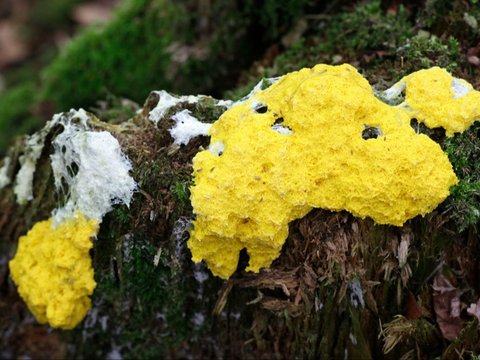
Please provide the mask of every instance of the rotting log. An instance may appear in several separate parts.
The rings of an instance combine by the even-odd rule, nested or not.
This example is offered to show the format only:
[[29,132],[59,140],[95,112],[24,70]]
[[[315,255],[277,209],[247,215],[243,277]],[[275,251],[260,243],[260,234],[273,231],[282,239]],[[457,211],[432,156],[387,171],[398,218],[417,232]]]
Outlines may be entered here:
[[[480,351],[478,320],[468,312],[479,299],[480,243],[473,227],[460,232],[450,220],[450,213],[442,204],[432,214],[410,220],[402,227],[376,225],[369,219],[358,219],[346,212],[334,213],[319,209],[312,210],[307,216],[291,223],[288,238],[281,255],[270,267],[257,274],[244,272],[247,258],[243,257],[235,274],[227,282],[214,277],[204,265],[192,263],[186,243],[193,214],[189,199],[193,156],[208,145],[207,137],[194,138],[185,146],[174,145],[169,132],[171,115],[183,109],[189,109],[201,122],[214,122],[223,111],[212,98],[195,104],[183,102],[170,109],[156,127],[149,119],[149,114],[158,102],[158,94],[152,93],[141,112],[131,120],[117,124],[97,121],[92,114],[89,122],[94,129],[108,131],[117,138],[133,165],[132,177],[140,184],[130,207],[118,206],[104,218],[92,254],[97,286],[92,298],[93,306],[85,320],[72,331],[61,331],[36,323],[9,278],[8,261],[14,256],[18,239],[38,221],[46,219],[62,199],[55,191],[49,157],[52,152],[51,142],[60,129],[53,128],[47,136],[42,153],[37,163],[33,184],[34,198],[25,205],[18,205],[13,194],[14,179],[19,170],[19,158],[24,151],[24,142],[19,140],[9,150],[10,165],[7,173],[12,182],[0,191],[0,324],[2,357],[63,358],[119,357],[130,358],[257,358],[262,359],[401,358],[415,358],[442,355],[446,358],[468,357]],[[453,331],[455,338],[447,340],[444,331]]]

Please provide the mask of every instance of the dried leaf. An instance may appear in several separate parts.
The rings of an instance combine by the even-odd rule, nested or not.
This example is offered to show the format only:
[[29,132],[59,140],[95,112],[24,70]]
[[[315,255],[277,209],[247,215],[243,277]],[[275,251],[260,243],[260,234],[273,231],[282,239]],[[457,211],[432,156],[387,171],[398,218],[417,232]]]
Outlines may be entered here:
[[406,306],[407,310],[407,319],[412,320],[423,316],[422,308],[419,306],[413,293],[409,292],[407,296]]
[[457,337],[461,330],[463,325],[463,320],[459,317],[460,313],[460,291],[456,288],[440,273],[435,276],[433,283],[433,303],[438,325],[444,338],[451,341]]
[[219,316],[223,310],[228,300],[228,296],[233,286],[233,281],[230,280],[223,284],[221,291],[220,289],[220,294],[215,305],[213,312],[214,315]]
[[476,56],[472,55],[471,56],[467,56],[467,59],[469,63],[475,66],[480,66],[480,58]]

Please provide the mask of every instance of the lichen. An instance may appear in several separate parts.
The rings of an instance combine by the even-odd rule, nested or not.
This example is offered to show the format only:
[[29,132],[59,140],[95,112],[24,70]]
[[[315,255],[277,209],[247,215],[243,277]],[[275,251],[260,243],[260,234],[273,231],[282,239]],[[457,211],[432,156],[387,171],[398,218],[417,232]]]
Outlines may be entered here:
[[[188,244],[195,262],[205,260],[214,274],[227,279],[236,269],[240,251],[246,249],[250,258],[247,270],[257,272],[261,268],[269,266],[278,255],[287,236],[289,222],[305,215],[313,208],[322,208],[335,211],[346,210],[361,218],[370,217],[379,224],[401,225],[410,218],[430,212],[448,196],[450,187],[458,182],[451,165],[439,145],[425,135],[415,133],[411,127],[409,113],[403,108],[390,106],[377,99],[367,81],[350,65],[335,66],[318,65],[311,69],[303,69],[285,76],[266,90],[257,92],[253,98],[226,111],[210,130],[212,144],[223,143],[223,153],[216,154],[211,151],[202,151],[193,159],[195,183],[191,190],[191,198],[196,218]],[[274,125],[279,125],[291,131],[277,132]]]
[[96,285],[93,276],[93,271],[89,251],[92,247],[92,238],[98,232],[98,221],[88,219],[78,213],[72,218],[64,222],[56,228],[52,226],[52,219],[37,223],[26,235],[20,238],[17,252],[15,258],[9,262],[12,280],[17,284],[19,292],[33,314],[40,323],[48,322],[51,326],[66,329],[70,329],[76,326],[84,317],[91,305],[90,297]]

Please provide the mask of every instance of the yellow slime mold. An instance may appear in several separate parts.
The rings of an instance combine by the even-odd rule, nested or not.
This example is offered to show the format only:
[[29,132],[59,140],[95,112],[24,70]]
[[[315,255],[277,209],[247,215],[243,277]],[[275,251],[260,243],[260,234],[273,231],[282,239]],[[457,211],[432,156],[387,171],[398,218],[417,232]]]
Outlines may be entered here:
[[400,106],[404,108],[409,114],[409,116],[416,118],[419,122],[423,122],[427,127],[432,128],[441,127],[445,128],[447,136],[451,136],[457,132],[462,132],[470,126],[475,121],[480,119],[480,92],[474,90],[472,86],[464,80],[452,77],[447,71],[438,67],[418,71],[405,77],[392,87],[398,92],[406,88],[406,94],[405,101]]
[[449,195],[449,188],[457,182],[450,163],[440,146],[425,135],[416,134],[410,126],[410,117],[403,109],[389,106],[376,99],[368,82],[350,65],[334,66],[318,65],[311,69],[306,69],[286,75],[265,91],[257,92],[254,98],[225,112],[210,130],[212,149],[223,149],[223,155],[208,150],[198,153],[193,162],[195,179],[191,197],[196,219],[188,244],[195,262],[205,260],[212,272],[219,277],[228,278],[236,269],[240,250],[246,249],[250,257],[248,270],[257,272],[277,258],[288,233],[289,222],[306,214],[313,208],[322,208],[337,211],[344,209],[361,218],[369,216],[381,224],[401,225],[410,218],[430,212]]
[[20,238],[17,252],[15,258],[9,262],[12,280],[17,284],[19,292],[33,314],[40,323],[48,323],[53,327],[68,329],[75,327],[84,317],[91,306],[90,296],[96,285],[89,251],[92,247],[92,237],[96,235],[98,230],[98,220],[88,220],[82,215],[78,213],[72,218],[67,220],[56,228],[52,228],[52,219],[36,223],[26,236]]

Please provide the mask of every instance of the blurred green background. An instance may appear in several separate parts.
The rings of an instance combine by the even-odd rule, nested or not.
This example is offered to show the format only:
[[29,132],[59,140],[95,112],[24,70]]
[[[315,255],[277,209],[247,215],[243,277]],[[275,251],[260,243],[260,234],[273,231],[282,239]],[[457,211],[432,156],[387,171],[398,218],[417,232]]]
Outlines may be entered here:
[[321,62],[334,64],[348,62],[361,69],[373,84],[377,78],[395,80],[409,72],[435,65],[442,66],[477,85],[480,62],[480,6],[476,0],[456,1],[435,0],[421,1],[378,1],[256,0],[233,1],[189,0],[4,0],[0,5],[0,156],[18,134],[30,133],[38,128],[56,112],[82,107],[96,111],[100,119],[106,113],[97,109],[118,107],[127,117],[134,113],[130,103],[122,102],[123,97],[142,104],[151,90],[163,89],[182,94],[206,93],[217,97],[239,97],[263,76],[274,76]]

